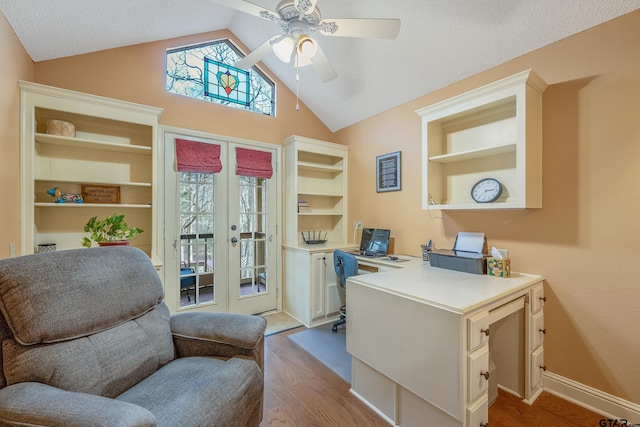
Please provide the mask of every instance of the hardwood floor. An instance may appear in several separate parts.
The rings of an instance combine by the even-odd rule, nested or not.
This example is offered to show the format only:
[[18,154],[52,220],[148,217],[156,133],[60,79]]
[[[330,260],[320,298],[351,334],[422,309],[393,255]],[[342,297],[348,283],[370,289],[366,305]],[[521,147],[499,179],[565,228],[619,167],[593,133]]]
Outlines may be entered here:
[[[389,427],[388,423],[355,397],[349,391],[350,385],[339,376],[287,338],[291,334],[302,330],[299,328],[269,336],[265,340],[265,394],[264,417],[261,427],[346,427],[356,426],[377,427]],[[518,398],[500,390],[499,397],[489,411],[490,427],[597,427],[603,417],[557,397],[545,392],[531,406],[524,403]],[[426,420],[425,427],[431,426]]]
[[388,423],[381,418],[349,392],[350,384],[287,338],[290,334],[300,332],[301,327],[266,337],[265,342],[265,394],[264,417],[261,427],[339,427],[356,426],[389,427]]
[[601,426],[600,422],[604,417],[551,394],[544,392],[537,398],[533,405],[527,405],[518,397],[499,389],[499,397],[489,410],[489,422],[491,427],[594,427]]

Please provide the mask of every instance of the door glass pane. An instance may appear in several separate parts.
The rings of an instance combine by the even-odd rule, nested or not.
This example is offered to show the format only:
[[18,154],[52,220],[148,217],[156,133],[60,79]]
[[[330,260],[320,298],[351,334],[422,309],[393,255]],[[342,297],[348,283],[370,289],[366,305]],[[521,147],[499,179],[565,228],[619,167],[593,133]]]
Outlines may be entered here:
[[180,204],[180,282],[180,307],[189,306],[215,302],[215,273],[214,258],[215,250],[214,227],[215,222],[214,199],[214,174],[206,173],[183,173],[178,173]]
[[239,176],[240,228],[240,297],[246,297],[267,291],[268,287],[267,274],[267,248],[266,241],[270,233],[267,229],[266,194],[268,180],[261,178]]

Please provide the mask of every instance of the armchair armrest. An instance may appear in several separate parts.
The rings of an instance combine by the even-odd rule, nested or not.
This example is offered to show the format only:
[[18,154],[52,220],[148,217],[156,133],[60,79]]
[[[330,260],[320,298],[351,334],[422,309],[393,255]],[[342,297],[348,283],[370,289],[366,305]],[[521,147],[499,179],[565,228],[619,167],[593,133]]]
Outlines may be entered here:
[[155,416],[149,410],[133,404],[95,395],[67,391],[40,383],[30,382],[25,382],[8,386],[0,390],[0,425],[61,426],[82,425],[100,427],[151,427],[157,424]]
[[201,312],[178,313],[171,317],[170,324],[176,350],[177,357],[200,356],[211,356],[229,358],[236,356],[244,356],[254,359],[262,371],[264,362],[264,334],[266,327],[266,319],[260,316],[226,313]]

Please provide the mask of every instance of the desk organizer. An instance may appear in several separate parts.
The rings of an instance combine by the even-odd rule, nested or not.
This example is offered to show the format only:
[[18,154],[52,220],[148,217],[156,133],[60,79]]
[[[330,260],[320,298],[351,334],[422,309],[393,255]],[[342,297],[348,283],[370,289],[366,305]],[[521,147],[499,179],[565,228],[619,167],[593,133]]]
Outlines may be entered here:
[[487,273],[489,276],[502,277],[511,277],[510,266],[510,258],[499,258],[487,257]]

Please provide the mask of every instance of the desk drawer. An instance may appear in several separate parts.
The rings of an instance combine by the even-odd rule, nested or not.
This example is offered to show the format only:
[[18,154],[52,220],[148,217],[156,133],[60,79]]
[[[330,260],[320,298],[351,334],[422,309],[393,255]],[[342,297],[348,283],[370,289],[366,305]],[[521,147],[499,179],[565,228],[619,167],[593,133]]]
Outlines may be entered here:
[[541,385],[543,376],[543,372],[547,369],[544,364],[544,348],[540,347],[535,351],[531,354],[531,389],[535,389]]
[[486,345],[468,356],[468,402],[472,402],[479,396],[488,389],[489,379],[489,346]]
[[486,394],[479,399],[467,408],[467,426],[472,427],[489,426],[488,413],[488,398]]
[[532,292],[531,313],[536,313],[541,310],[546,300],[544,296],[544,289],[542,284],[533,288]]
[[530,321],[531,328],[530,332],[531,340],[531,351],[535,350],[542,344],[546,330],[544,327],[544,312],[539,312],[531,317],[531,323]]
[[490,323],[488,311],[482,311],[482,312],[475,314],[467,319],[468,351],[472,351],[488,342],[489,338],[489,327]]

